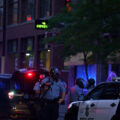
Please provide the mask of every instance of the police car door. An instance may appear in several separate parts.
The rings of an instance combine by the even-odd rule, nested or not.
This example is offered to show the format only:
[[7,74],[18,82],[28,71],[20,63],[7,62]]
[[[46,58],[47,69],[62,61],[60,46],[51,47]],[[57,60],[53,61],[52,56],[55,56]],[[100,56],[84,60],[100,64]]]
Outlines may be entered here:
[[96,111],[98,103],[98,99],[99,101],[101,94],[102,96],[103,91],[104,90],[100,88],[102,87],[98,87],[94,89],[85,97],[85,100],[80,103],[79,107],[78,116],[78,120],[95,120],[96,118]]
[[[105,88],[107,91],[110,86],[107,87],[107,86],[103,84],[104,85],[100,85],[94,89],[86,96],[85,101],[82,101],[79,106],[78,119],[79,120],[109,120],[108,118],[110,117],[108,116],[114,114],[114,112],[118,103],[119,100],[118,99],[110,100],[106,99],[105,101],[105,99],[103,100],[105,93],[104,95],[105,91]],[[111,93],[114,95],[113,93],[114,91]],[[115,103],[116,105],[113,104]],[[110,113],[113,112],[112,114]]]
[[111,120],[111,119],[115,113],[118,105],[119,103],[119,98],[118,100],[119,94],[119,90],[116,84],[111,84],[113,83],[109,84],[103,85],[104,92],[103,93],[98,101],[97,108],[95,112],[96,112],[96,120]]

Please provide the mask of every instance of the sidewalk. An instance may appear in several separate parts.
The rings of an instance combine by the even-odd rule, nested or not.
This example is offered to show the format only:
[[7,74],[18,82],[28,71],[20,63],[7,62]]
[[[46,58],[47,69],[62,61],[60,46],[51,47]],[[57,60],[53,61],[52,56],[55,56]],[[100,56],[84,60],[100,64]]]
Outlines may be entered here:
[[68,105],[60,105],[59,108],[59,116],[58,120],[64,120],[64,117],[65,113],[67,110]]

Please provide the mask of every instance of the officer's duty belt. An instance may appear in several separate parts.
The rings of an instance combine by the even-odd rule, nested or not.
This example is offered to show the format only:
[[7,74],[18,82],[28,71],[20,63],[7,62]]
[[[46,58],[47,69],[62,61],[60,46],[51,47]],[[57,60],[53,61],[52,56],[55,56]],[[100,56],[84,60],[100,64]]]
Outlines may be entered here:
[[59,99],[60,98],[56,98],[51,100],[49,99],[44,99],[44,103],[45,102],[49,104],[53,103],[57,103]]

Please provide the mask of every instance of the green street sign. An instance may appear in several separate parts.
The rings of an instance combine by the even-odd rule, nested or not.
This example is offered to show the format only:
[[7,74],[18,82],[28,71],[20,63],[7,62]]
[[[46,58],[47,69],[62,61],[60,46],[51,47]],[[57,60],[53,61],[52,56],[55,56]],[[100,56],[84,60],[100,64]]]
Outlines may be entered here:
[[48,27],[48,21],[46,20],[36,20],[35,23],[35,29],[47,29]]

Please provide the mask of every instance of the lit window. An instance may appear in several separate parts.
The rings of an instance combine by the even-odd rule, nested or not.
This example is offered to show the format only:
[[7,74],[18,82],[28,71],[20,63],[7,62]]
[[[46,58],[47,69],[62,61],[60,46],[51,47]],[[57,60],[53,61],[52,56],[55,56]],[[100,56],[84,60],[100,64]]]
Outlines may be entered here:
[[22,51],[24,52],[28,52],[33,50],[34,45],[34,41],[33,37],[28,37],[30,38],[24,38],[22,41]]

